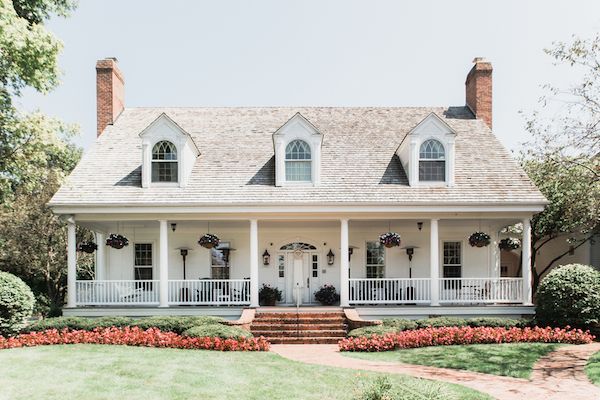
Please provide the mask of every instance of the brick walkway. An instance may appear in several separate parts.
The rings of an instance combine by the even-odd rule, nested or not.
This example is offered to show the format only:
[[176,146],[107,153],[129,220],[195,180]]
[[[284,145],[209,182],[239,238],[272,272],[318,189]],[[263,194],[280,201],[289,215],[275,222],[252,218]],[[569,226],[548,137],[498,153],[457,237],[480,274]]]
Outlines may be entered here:
[[505,400],[519,399],[536,400],[566,400],[570,399],[585,400],[600,400],[600,388],[590,383],[587,379],[583,369],[588,358],[595,352],[600,350],[600,342],[587,345],[571,346],[562,347],[539,360],[535,366],[530,380],[498,376],[474,372],[387,362],[362,360],[341,355],[336,345],[272,345],[270,350],[283,357],[304,363],[325,365],[335,367],[356,369],[387,373],[395,373],[459,384],[489,394],[498,399]]

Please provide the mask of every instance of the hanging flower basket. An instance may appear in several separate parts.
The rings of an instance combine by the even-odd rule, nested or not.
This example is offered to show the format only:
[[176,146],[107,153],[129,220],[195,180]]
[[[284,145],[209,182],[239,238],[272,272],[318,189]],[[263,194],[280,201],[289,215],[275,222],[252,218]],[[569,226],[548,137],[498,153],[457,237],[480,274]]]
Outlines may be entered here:
[[98,248],[97,244],[91,241],[86,241],[79,243],[77,246],[77,251],[79,252],[83,252],[91,254],[92,253],[98,249]]
[[198,244],[205,248],[210,249],[218,246],[220,242],[220,240],[216,235],[210,234],[206,234],[199,238]]
[[515,238],[506,238],[499,241],[499,248],[502,250],[506,251],[510,251],[518,249],[521,245],[520,240]]
[[469,244],[473,247],[483,247],[488,246],[491,242],[491,237],[487,234],[483,232],[474,232],[469,238]]
[[106,240],[106,245],[116,249],[121,249],[126,246],[128,246],[129,242],[127,238],[119,234],[117,234],[111,233]]
[[394,232],[390,232],[380,235],[379,240],[381,244],[388,248],[400,246],[401,240],[401,238],[399,234]]

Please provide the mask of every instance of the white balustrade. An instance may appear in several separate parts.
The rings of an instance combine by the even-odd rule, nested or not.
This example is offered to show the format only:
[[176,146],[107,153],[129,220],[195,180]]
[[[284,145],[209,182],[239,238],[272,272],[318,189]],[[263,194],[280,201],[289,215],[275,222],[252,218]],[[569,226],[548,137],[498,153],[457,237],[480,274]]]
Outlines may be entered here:
[[157,305],[159,301],[158,284],[158,280],[80,280],[76,282],[76,305]]
[[168,286],[168,303],[171,305],[250,305],[250,280],[244,279],[232,279],[230,280],[170,280]]
[[349,279],[349,300],[350,304],[421,304],[431,302],[430,291],[430,278],[417,278],[413,279],[405,278],[366,278],[354,279]]
[[454,303],[458,304],[465,303],[521,303],[523,298],[523,278],[440,278],[440,303]]

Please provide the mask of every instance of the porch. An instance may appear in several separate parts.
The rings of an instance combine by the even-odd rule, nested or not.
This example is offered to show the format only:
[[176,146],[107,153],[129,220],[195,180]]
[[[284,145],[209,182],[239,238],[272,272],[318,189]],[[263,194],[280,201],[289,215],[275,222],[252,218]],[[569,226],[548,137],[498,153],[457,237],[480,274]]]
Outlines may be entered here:
[[[279,288],[284,294],[280,305],[317,305],[313,293],[325,284],[334,284],[340,295],[340,306],[365,308],[394,307],[400,309],[436,307],[426,313],[437,315],[445,307],[494,307],[531,306],[531,279],[528,268],[523,268],[522,276],[501,276],[499,241],[502,227],[521,221],[524,225],[523,241],[524,245],[523,266],[529,262],[529,218],[516,219],[503,216],[471,218],[455,215],[436,218],[361,217],[334,219],[282,219],[220,220],[216,219],[136,220],[96,220],[80,217],[77,222],[95,231],[97,245],[94,280],[77,279],[77,263],[75,218],[68,220],[68,302],[65,314],[79,313],[68,309],[154,309],[159,313],[192,309],[258,307],[258,289],[264,284]],[[210,228],[227,245],[219,249],[208,250],[198,246],[197,239]],[[468,234],[478,230],[489,232],[493,242],[485,248],[471,248],[467,242]],[[400,232],[403,245],[393,248],[378,247],[378,236],[387,230]],[[131,245],[120,250],[103,245],[108,233],[118,231],[129,237]],[[184,248],[188,257],[182,259]]]

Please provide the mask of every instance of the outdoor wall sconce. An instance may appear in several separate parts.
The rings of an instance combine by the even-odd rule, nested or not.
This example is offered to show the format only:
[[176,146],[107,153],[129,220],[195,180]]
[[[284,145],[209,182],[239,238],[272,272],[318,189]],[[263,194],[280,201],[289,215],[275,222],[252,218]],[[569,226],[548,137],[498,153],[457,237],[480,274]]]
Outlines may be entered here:
[[270,256],[269,252],[265,249],[264,253],[262,255],[263,260],[263,264],[264,266],[268,266],[270,263]]
[[350,245],[348,249],[348,251],[349,263],[351,260],[351,256],[353,255],[353,251],[354,249],[358,249],[358,247],[356,246]]
[[176,230],[177,224],[175,223],[171,223],[170,225],[173,232],[177,231]]
[[417,222],[417,226],[419,231],[421,231],[423,226],[423,222]]
[[327,262],[330,266],[334,264],[335,255],[334,254],[331,249],[330,249],[328,253],[327,254]]

